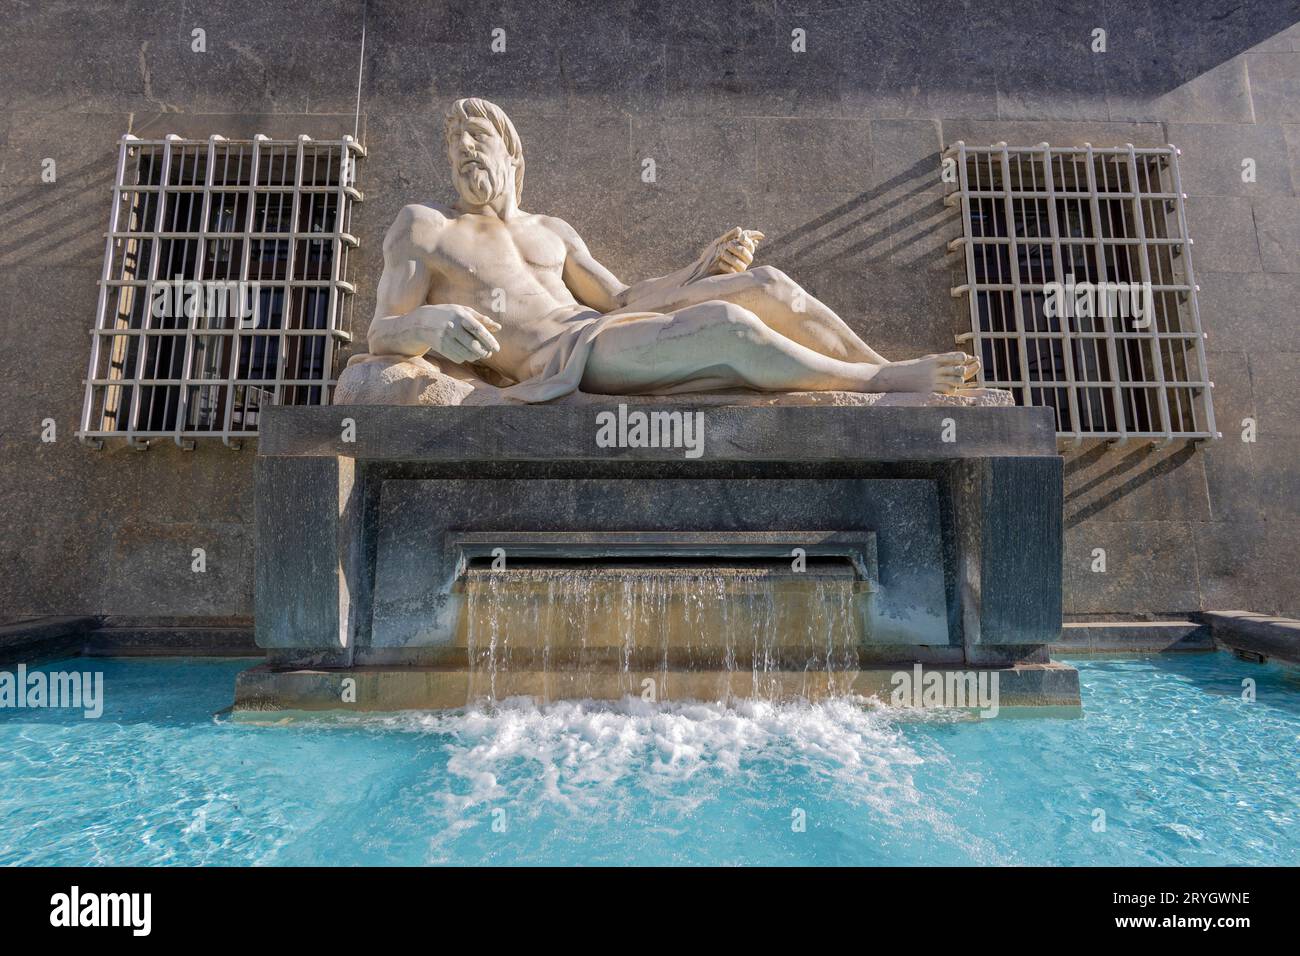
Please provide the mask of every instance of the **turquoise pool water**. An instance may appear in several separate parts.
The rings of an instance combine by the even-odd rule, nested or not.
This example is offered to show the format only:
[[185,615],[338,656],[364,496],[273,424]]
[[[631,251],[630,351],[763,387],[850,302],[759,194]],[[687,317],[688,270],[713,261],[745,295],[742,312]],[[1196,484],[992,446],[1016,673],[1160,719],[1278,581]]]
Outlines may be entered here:
[[[924,720],[847,700],[816,705],[676,706],[508,703],[493,712],[315,720],[274,727],[250,726],[213,713],[229,704],[236,672],[250,663],[210,660],[76,660],[45,666],[44,670],[103,670],[106,702],[99,721],[68,711],[0,710],[0,864],[582,864],[1300,864],[1300,683],[1293,672],[1206,654],[1074,661],[1081,671],[1086,712],[1080,719],[1004,716],[985,721],[933,715]],[[1256,681],[1256,702],[1242,700],[1242,678]]]

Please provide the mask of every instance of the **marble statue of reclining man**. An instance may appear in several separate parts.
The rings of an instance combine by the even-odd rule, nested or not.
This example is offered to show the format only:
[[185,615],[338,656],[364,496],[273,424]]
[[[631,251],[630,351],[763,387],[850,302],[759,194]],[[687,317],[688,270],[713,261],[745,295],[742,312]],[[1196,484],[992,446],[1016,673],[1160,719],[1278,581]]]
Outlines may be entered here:
[[459,200],[451,207],[430,203],[405,206],[384,240],[384,267],[367,344],[373,356],[429,357],[468,368],[474,375],[504,387],[504,399],[543,403],[577,390],[606,394],[671,394],[741,387],[760,391],[954,392],[977,372],[975,360],[961,351],[890,363],[872,350],[831,310],[774,267],[749,268],[760,233],[735,228],[711,243],[694,263],[676,273],[627,286],[596,260],[570,224],[520,209],[525,164],[520,140],[510,119],[494,104],[472,97],[455,101],[446,118],[445,143]]

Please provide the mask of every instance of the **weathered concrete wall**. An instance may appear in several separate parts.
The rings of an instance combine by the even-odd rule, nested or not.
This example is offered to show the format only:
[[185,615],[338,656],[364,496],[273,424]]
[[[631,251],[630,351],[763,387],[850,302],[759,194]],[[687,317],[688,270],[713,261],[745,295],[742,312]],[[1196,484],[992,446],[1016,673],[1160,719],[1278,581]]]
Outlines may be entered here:
[[[486,95],[513,115],[528,161],[525,206],[569,219],[601,259],[628,281],[665,272],[690,260],[706,240],[737,223],[769,235],[760,253],[845,314],[883,354],[904,357],[949,347],[965,316],[948,292],[958,263],[944,252],[959,223],[940,201],[937,152],[946,140],[1179,144],[1223,441],[1204,446],[1086,448],[1069,456],[1066,483],[1066,615],[1176,614],[1211,606],[1300,614],[1300,390],[1296,313],[1300,276],[1300,34],[1297,4],[1230,0],[1108,0],[1104,3],[699,3],[695,0],[427,4],[394,1],[42,2],[11,4],[0,39],[0,338],[0,618],[47,614],[244,617],[252,612],[252,449],[85,449],[72,438],[80,411],[116,142],[120,134],[337,135],[357,128],[369,149],[355,225],[364,247],[354,260],[360,337],[372,306],[382,232],[404,202],[449,194],[441,152],[441,112],[456,95]],[[367,31],[359,116],[355,114],[363,18]],[[41,444],[40,421],[56,418],[60,441]],[[207,549],[208,573],[190,572],[191,548]],[[1240,421],[1258,419],[1259,442],[1241,443]],[[1109,572],[1088,571],[1095,547],[1107,548]],[[44,157],[58,160],[57,183],[39,182]],[[1088,49],[1093,28],[1107,29],[1107,53]],[[192,29],[206,30],[207,53],[190,52]],[[1258,181],[1241,182],[1242,158],[1256,159]],[[506,53],[489,51],[493,28],[506,30]],[[807,53],[790,51],[794,28],[807,30]],[[641,181],[642,159],[656,160],[657,183]]]

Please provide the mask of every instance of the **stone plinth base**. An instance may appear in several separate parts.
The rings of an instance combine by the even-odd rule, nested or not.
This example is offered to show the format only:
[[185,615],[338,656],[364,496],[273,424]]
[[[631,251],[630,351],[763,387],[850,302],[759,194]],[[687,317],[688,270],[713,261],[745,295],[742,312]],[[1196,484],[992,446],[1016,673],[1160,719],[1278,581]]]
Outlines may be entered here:
[[476,386],[492,388],[471,377],[455,378],[446,374],[437,366],[423,358],[407,358],[362,354],[353,357],[340,375],[334,391],[333,400],[336,405],[402,405],[443,406],[460,405],[475,392]]
[[[630,674],[659,671],[674,683],[658,699],[816,696],[839,687],[847,661],[865,669],[842,690],[870,694],[875,667],[997,668],[1073,681],[1070,669],[1042,671],[1061,626],[1062,472],[1051,409],[1014,407],[1001,392],[962,396],[851,396],[865,405],[764,403],[773,396],[699,396],[655,403],[648,413],[634,398],[544,405],[271,407],[263,414],[256,474],[256,638],[269,667],[241,681],[240,706],[292,707],[286,687],[349,676],[393,685],[371,697],[376,706],[462,706],[474,697],[468,682],[496,630],[509,630],[509,644],[490,645],[512,663],[498,671],[497,695],[623,697]],[[597,619],[627,610],[630,590],[636,608],[653,607],[649,631]],[[655,422],[660,441],[634,440],[633,414]],[[761,685],[756,691],[746,654],[762,650]],[[1043,700],[1077,699],[1077,685],[1041,694]],[[628,583],[648,568],[652,587]],[[774,633],[817,643],[786,646]]]

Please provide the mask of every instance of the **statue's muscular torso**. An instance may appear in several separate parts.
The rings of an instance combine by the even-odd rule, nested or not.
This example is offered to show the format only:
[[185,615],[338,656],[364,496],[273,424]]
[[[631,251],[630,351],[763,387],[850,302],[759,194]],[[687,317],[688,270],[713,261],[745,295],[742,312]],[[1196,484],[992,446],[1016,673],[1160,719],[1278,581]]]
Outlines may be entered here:
[[494,216],[464,213],[433,203],[408,207],[403,212],[410,215],[412,244],[433,277],[425,301],[430,304],[461,304],[496,319],[503,327],[496,335],[502,350],[485,363],[516,379],[526,376],[528,359],[577,317],[592,317],[598,313],[578,303],[562,278],[567,250],[550,217],[521,212],[506,223]]

